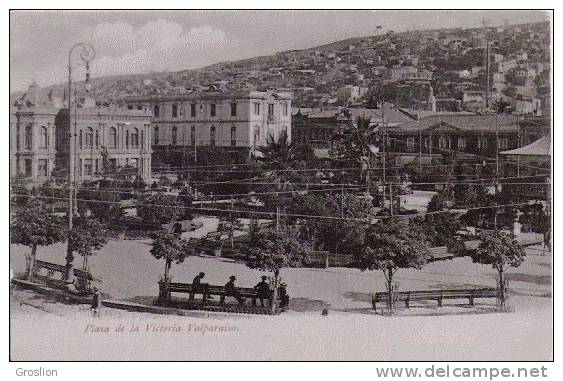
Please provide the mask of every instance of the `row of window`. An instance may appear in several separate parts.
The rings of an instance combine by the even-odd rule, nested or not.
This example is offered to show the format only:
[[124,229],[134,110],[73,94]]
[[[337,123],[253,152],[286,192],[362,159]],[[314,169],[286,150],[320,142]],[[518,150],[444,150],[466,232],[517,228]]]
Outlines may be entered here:
[[[237,103],[233,101],[230,105],[230,113],[231,117],[237,117]],[[210,117],[216,117],[217,111],[217,104],[213,103],[210,106],[209,110]],[[197,104],[193,102],[190,106],[190,117],[196,117],[197,111]],[[172,104],[172,118],[178,118],[178,104]],[[268,116],[273,118],[274,114],[274,104],[269,102],[268,107]],[[160,105],[156,104],[153,109],[155,119],[160,117]],[[288,116],[289,112],[289,107],[287,103],[283,103],[282,108],[283,116]],[[261,104],[257,102],[253,102],[255,115],[260,115],[260,108]],[[203,105],[201,105],[201,110],[203,110]],[[130,105],[129,108],[133,108]]]
[[[39,136],[39,148],[44,149],[49,148],[49,136],[47,127],[41,125]],[[33,148],[33,142],[32,125],[28,123],[25,128],[24,137],[24,145],[25,149],[30,150]],[[16,138],[16,144],[18,151],[20,148],[20,138],[19,134]]]
[[[210,132],[210,143],[213,147],[216,143],[216,127],[211,125]],[[174,126],[172,129],[172,145],[178,145],[178,127]],[[156,146],[160,144],[159,133],[159,127],[155,126],[153,130],[154,131],[153,142]],[[192,145],[196,145],[196,127],[192,125],[190,133],[190,141]],[[231,146],[236,146],[236,126],[231,126]]]
[[[439,138],[438,143],[439,148],[444,149],[451,149],[451,138],[443,136]],[[478,137],[477,144],[478,149],[486,149],[488,146],[488,139],[485,137]],[[498,149],[508,149],[508,138],[498,138]],[[459,136],[457,146],[460,150],[466,148],[467,144],[467,138]],[[407,148],[414,148],[416,139],[413,137],[409,137],[411,138],[407,138]],[[424,138],[424,147],[429,149],[432,145],[432,138]],[[389,138],[390,145],[393,145],[392,140],[396,141],[396,138]]]
[[[99,134],[98,129],[94,132],[92,128],[88,127],[84,133],[80,129],[79,136],[79,145],[80,149],[87,148],[99,147],[100,143]],[[125,135],[125,149],[134,148],[132,149],[139,148],[139,142],[143,147],[144,143],[144,131],[141,130],[139,135],[139,130],[133,127],[132,131],[126,130]],[[118,138],[117,129],[113,127],[110,127],[109,132],[108,148],[115,149],[118,145]]]

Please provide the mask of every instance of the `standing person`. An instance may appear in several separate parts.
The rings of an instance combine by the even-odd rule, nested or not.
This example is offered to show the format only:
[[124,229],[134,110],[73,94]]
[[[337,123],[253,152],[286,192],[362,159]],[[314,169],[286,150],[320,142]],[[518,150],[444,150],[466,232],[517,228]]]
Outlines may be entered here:
[[225,284],[225,296],[229,296],[233,297],[237,300],[240,305],[244,305],[244,298],[242,298],[241,294],[237,291],[234,283],[236,279],[237,278],[233,275],[229,277],[230,281]]
[[[258,298],[260,299],[260,303],[263,308],[264,306],[264,299],[269,299],[269,290],[270,292],[269,284],[266,282],[267,276],[263,275],[260,282],[254,286],[254,288],[258,293]],[[252,305],[255,306],[256,304],[256,300],[254,297],[252,300]]]
[[204,272],[200,272],[193,280],[192,283],[192,287],[194,292],[191,295],[190,300],[193,300],[193,297],[195,293],[202,293],[203,297],[202,301],[206,301],[209,297],[209,299],[213,299],[209,292],[209,284],[205,283],[201,283],[201,279],[204,278],[205,274]]

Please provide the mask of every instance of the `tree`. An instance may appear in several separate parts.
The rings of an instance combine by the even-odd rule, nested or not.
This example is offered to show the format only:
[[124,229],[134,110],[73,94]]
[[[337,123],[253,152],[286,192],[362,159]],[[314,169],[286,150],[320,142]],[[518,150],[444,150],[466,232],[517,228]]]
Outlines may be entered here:
[[481,241],[477,249],[472,256],[473,262],[492,266],[498,272],[499,278],[498,285],[501,308],[505,308],[506,292],[506,281],[503,277],[507,267],[519,267],[523,262],[525,258],[525,252],[523,249],[510,234],[499,231],[482,233],[480,236]]
[[423,225],[424,223],[424,232],[431,243],[436,246],[442,246],[447,245],[453,242],[457,231],[458,231],[461,225],[455,215],[447,212],[448,208],[446,198],[442,192],[432,197],[432,198],[428,205],[427,210],[429,213],[425,215]]
[[398,218],[392,218],[379,221],[376,225],[371,225],[366,229],[364,243],[364,248],[356,254],[356,259],[359,267],[362,271],[369,270],[381,270],[385,276],[388,295],[388,304],[389,314],[393,313],[394,307],[393,299],[394,291],[397,287],[393,284],[393,277],[398,269],[410,268],[421,269],[424,265],[429,254],[428,245],[424,236],[416,229],[412,229],[405,222]]
[[45,246],[64,241],[66,234],[63,222],[60,218],[52,215],[43,203],[31,198],[25,205],[16,208],[10,224],[10,242],[31,247],[31,253],[26,256],[27,275],[27,279],[30,280],[32,276],[38,246]]
[[[257,158],[260,163],[262,168],[266,173],[267,178],[276,184],[276,192],[285,192],[292,187],[291,183],[299,179],[293,170],[297,167],[299,161],[297,157],[297,146],[292,142],[290,143],[287,133],[283,131],[276,141],[271,135],[268,138],[266,146],[257,148],[258,152],[262,154]],[[275,197],[276,210],[277,214],[276,226],[279,230],[279,215],[286,198],[283,193],[278,193]]]
[[69,236],[69,241],[72,252],[76,252],[83,257],[83,262],[82,269],[86,271],[88,270],[88,257],[93,255],[93,251],[100,250],[107,242],[107,231],[104,225],[96,219],[90,216],[80,216],[74,219],[73,226]]
[[360,164],[366,159],[362,159],[371,157],[371,147],[377,143],[378,138],[374,128],[370,124],[370,118],[361,116],[356,119],[356,124],[346,127],[335,136],[335,149],[337,156],[345,160],[352,161]]
[[172,262],[176,262],[178,264],[182,263],[186,257],[196,254],[192,247],[186,241],[181,239],[178,235],[169,232],[165,230],[162,230],[157,233],[153,241],[150,253],[157,259],[165,259],[165,269],[163,277],[163,281],[167,281],[170,279],[169,274]]
[[165,223],[175,220],[182,214],[181,203],[177,197],[171,195],[155,194],[143,195],[145,194],[140,194],[137,199],[137,215],[148,223],[156,226],[160,226]]
[[121,193],[109,191],[100,190],[80,189],[77,194],[78,204],[78,210],[81,215],[85,215],[89,210],[98,220],[103,221],[107,225],[117,222],[125,215],[120,205],[121,197]]
[[[272,272],[274,275],[273,289],[277,290],[279,285],[278,280],[281,268],[295,267],[299,267],[308,262],[307,255],[303,247],[295,237],[285,231],[281,231],[269,229],[261,230],[254,234],[250,243],[244,250],[246,255],[246,262],[247,266],[253,269],[258,269],[262,271]],[[277,297],[273,307],[277,309]]]
[[222,233],[225,232],[228,234],[231,244],[231,248],[234,248],[234,232],[241,229],[242,225],[238,218],[234,217],[232,214],[230,214],[219,222],[218,231]]

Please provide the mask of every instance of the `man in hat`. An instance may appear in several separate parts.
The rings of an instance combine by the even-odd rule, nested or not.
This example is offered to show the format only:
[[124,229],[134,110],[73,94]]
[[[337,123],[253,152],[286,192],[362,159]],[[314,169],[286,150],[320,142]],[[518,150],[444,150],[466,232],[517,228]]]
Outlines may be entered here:
[[224,287],[225,287],[225,296],[229,296],[233,297],[237,300],[240,305],[244,305],[244,298],[242,298],[241,294],[237,291],[234,283],[236,279],[237,278],[233,275],[229,277],[229,282],[226,283]]
[[[258,297],[260,300],[261,306],[264,307],[264,299],[268,299],[269,297],[269,284],[266,282],[267,276],[263,275],[260,282],[254,286],[254,288],[258,293]],[[255,306],[256,304],[256,300],[254,297],[252,300],[252,305]]]
[[205,283],[201,283],[201,279],[204,278],[205,274],[204,272],[201,272],[193,279],[192,286],[194,293],[190,294],[190,300],[193,300],[193,295],[196,293],[202,293],[203,297],[202,300],[206,302],[207,298],[212,299],[213,299],[209,292],[209,284]]

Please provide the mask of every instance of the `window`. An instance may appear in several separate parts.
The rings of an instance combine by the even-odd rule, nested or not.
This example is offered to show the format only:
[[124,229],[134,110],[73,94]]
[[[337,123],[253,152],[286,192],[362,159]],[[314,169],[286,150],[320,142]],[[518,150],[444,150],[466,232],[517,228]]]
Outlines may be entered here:
[[131,110],[133,110],[133,105],[128,105],[128,109]]
[[424,147],[428,149],[431,149],[432,147],[432,138],[428,138],[430,137],[424,139]]
[[160,109],[158,104],[154,105],[154,117],[157,118],[158,118],[160,113]]
[[479,137],[478,140],[478,148],[481,149],[486,149],[488,144],[487,139],[488,138],[483,137]]
[[93,172],[92,159],[84,159],[84,174],[87,176],[91,176]]
[[95,161],[95,172],[96,174],[99,173],[99,159],[96,158]]
[[32,160],[30,159],[26,159],[24,160],[25,172],[25,177],[31,177],[32,175]]
[[441,136],[439,139],[439,148],[444,149],[449,149],[450,147],[450,138],[446,136]]
[[81,150],[83,147],[83,132],[84,131],[80,130],[79,135],[79,146]]
[[237,116],[237,104],[238,103],[235,102],[231,103],[231,116]]
[[134,148],[138,148],[139,146],[139,133],[137,128],[134,128],[131,135],[131,147]]
[[254,128],[253,143],[253,145],[255,148],[257,143],[260,139],[260,128],[257,124]]
[[25,128],[25,148],[28,149],[32,149],[32,125],[29,123],[28,123]]
[[174,126],[172,130],[172,145],[176,145],[177,143],[177,134],[178,130],[177,126]]
[[232,126],[231,129],[231,146],[236,146],[236,126]]
[[116,169],[117,167],[117,160],[116,158],[113,158],[109,159],[110,168],[112,169]]
[[389,147],[394,149],[396,147],[396,143],[397,139],[395,138],[389,138],[388,141]]
[[41,176],[46,177],[48,174],[47,164],[47,160],[45,159],[39,159],[38,162],[38,176]]
[[47,148],[48,146],[48,131],[46,127],[44,126],[41,127],[40,140],[40,148]]
[[211,104],[210,107],[210,113],[211,117],[215,117],[216,115],[216,104]]
[[462,137],[461,137],[459,138],[458,139],[458,149],[465,149],[466,147],[466,138]]
[[216,142],[215,143],[216,135],[216,130],[215,126],[211,126],[210,133],[210,144],[213,148],[214,147]]
[[274,113],[274,104],[268,104],[268,115],[269,117],[273,117]]
[[129,147],[129,139],[130,133],[129,135],[129,130],[127,130],[126,133],[126,145],[125,143],[127,150]]
[[143,110],[143,109],[142,105],[138,105],[137,108],[137,110]]
[[283,105],[283,116],[288,116],[288,105],[289,104],[285,103]]
[[254,103],[254,114],[256,115],[260,115],[260,103]]
[[158,145],[159,143],[159,127],[157,126],[155,126],[153,130],[153,141],[155,145]]
[[111,126],[109,133],[109,144],[110,148],[116,148],[117,146],[117,133],[116,128],[112,127]]
[[83,165],[82,167],[83,160],[81,159],[79,159],[79,175],[82,176],[83,172]]
[[176,118],[177,116],[178,109],[177,104],[173,104],[172,107],[172,118]]
[[193,126],[191,128],[191,134],[190,138],[191,140],[191,144],[195,146],[196,142],[196,128],[197,127]]
[[95,135],[95,145],[97,149],[99,146],[99,132],[100,131],[96,130]]
[[414,138],[407,138],[407,148],[411,148],[410,149],[414,148],[415,140]]
[[129,165],[134,168],[138,168],[138,159],[136,158],[131,158],[129,161]]
[[508,139],[506,138],[499,138],[499,148],[502,149],[507,149],[508,147]]
[[196,105],[197,104],[193,103],[189,106],[191,106],[191,117],[196,117]]
[[86,130],[86,137],[85,141],[87,149],[88,148],[92,148],[93,146],[93,129],[89,127]]

